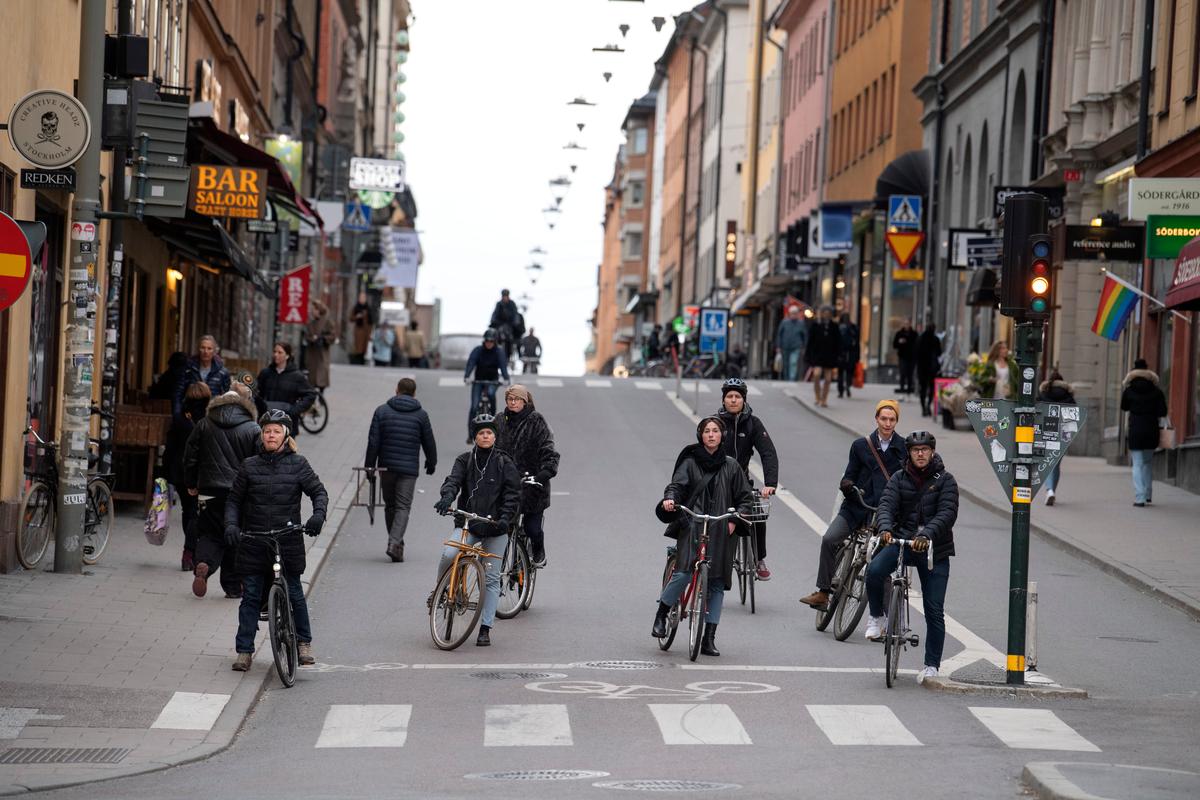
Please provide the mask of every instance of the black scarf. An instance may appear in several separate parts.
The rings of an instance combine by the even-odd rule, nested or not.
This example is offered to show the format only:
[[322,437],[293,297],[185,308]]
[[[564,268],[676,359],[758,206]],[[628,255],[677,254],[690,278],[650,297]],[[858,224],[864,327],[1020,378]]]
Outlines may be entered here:
[[923,469],[917,468],[911,460],[907,461],[905,467],[905,471],[910,475],[919,491],[923,488],[928,479],[935,473],[935,469],[932,457],[930,461]]
[[686,457],[693,459],[704,473],[711,473],[722,468],[726,458],[722,448],[718,447],[715,453],[709,453],[702,444],[694,444],[685,449]]

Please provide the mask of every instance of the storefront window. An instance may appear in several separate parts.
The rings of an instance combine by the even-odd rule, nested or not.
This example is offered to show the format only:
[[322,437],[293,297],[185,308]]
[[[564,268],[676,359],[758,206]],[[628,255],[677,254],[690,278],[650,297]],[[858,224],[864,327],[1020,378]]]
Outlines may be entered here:
[[1195,437],[1200,436],[1200,323],[1200,312],[1191,312],[1190,316],[1191,320],[1190,327],[1192,331],[1191,363],[1189,371],[1192,377],[1193,386],[1191,435]]

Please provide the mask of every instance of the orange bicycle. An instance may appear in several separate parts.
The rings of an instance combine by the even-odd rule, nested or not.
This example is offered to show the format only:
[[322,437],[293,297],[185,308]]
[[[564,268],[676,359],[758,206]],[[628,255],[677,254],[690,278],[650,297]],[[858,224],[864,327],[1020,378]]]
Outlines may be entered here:
[[[448,540],[443,543],[460,551],[455,556],[451,565],[439,579],[429,604],[431,636],[438,649],[452,650],[461,645],[472,633],[482,613],[485,584],[485,568],[482,558],[502,559],[500,555],[494,554],[478,546],[467,544],[468,528],[464,522],[459,540]],[[493,518],[476,515],[471,512],[450,508],[446,515],[458,515],[470,521],[494,523]]]

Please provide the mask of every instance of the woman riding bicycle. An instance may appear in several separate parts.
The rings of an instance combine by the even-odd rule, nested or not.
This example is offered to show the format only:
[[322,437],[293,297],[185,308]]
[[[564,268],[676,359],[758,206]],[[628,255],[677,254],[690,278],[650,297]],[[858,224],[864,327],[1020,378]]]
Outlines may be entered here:
[[533,562],[539,567],[545,567],[545,555],[543,522],[546,509],[550,506],[550,479],[557,475],[560,457],[555,448],[553,432],[544,417],[535,409],[531,394],[525,386],[515,383],[505,391],[506,408],[496,418],[497,427],[496,447],[512,457],[520,474],[533,476],[539,486],[523,484],[521,505],[524,529],[531,545]]
[[[725,455],[721,445],[726,432],[718,416],[710,416],[701,420],[697,428],[697,444],[689,445],[680,454],[671,483],[666,487],[658,516],[666,523],[679,519],[678,505],[683,505],[700,514],[721,515],[734,506],[741,513],[750,513],[754,502],[753,491],[745,474],[735,460]],[[720,656],[715,644],[715,634],[720,618],[725,589],[732,585],[732,564],[735,551],[732,536],[736,524],[729,522],[725,536],[719,530],[710,538],[706,548],[711,570],[704,634],[700,653],[710,656]],[[677,569],[661,593],[652,633],[657,639],[665,636],[668,615],[689,583],[698,548],[702,523],[680,520],[682,530],[678,536]]]

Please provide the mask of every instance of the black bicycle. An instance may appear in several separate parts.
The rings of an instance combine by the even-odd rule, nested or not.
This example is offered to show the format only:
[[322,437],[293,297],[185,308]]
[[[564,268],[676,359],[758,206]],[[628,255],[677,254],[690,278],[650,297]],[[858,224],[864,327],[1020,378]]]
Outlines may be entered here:
[[324,430],[328,423],[329,417],[329,411],[323,392],[319,390],[315,402],[305,411],[299,415],[299,425],[310,434],[317,434]]
[[[910,627],[909,592],[910,588],[909,565],[905,561],[905,552],[913,546],[914,539],[902,539],[893,537],[890,542],[899,546],[899,556],[896,568],[892,575],[889,596],[887,600],[887,626],[884,633],[885,655],[885,683],[888,688],[892,688],[896,680],[900,653],[909,646],[916,647],[920,644],[919,635],[913,632]],[[933,544],[927,541],[926,556],[928,568],[933,569]]]
[[861,490],[853,486],[857,502],[870,512],[869,520],[856,529],[842,542],[835,556],[835,564],[829,602],[825,609],[817,609],[816,629],[823,632],[833,621],[835,640],[845,641],[855,630],[867,606],[865,583],[866,567],[877,548],[878,538],[875,520],[877,508],[866,503]]
[[[524,530],[523,513],[518,516],[510,535],[501,563],[500,572],[500,593],[496,611],[496,615],[502,619],[510,619],[531,606],[539,565],[533,560],[531,545]],[[527,474],[522,480],[522,484],[539,488],[543,485]]]
[[278,540],[280,536],[304,530],[302,525],[292,524],[279,529],[260,532],[244,531],[243,536],[263,539],[269,543],[274,557],[272,565],[273,581],[268,592],[267,615],[270,643],[276,670],[284,687],[294,686],[298,661],[298,644],[293,611],[286,586]]
[[749,524],[738,528],[738,539],[735,550],[733,564],[733,571],[738,584],[740,603],[745,606],[748,598],[751,614],[756,613],[755,584],[759,579],[757,573],[758,557],[756,547],[756,526],[765,524],[770,512],[770,499],[756,496],[754,506],[749,514],[741,515],[741,519]]

